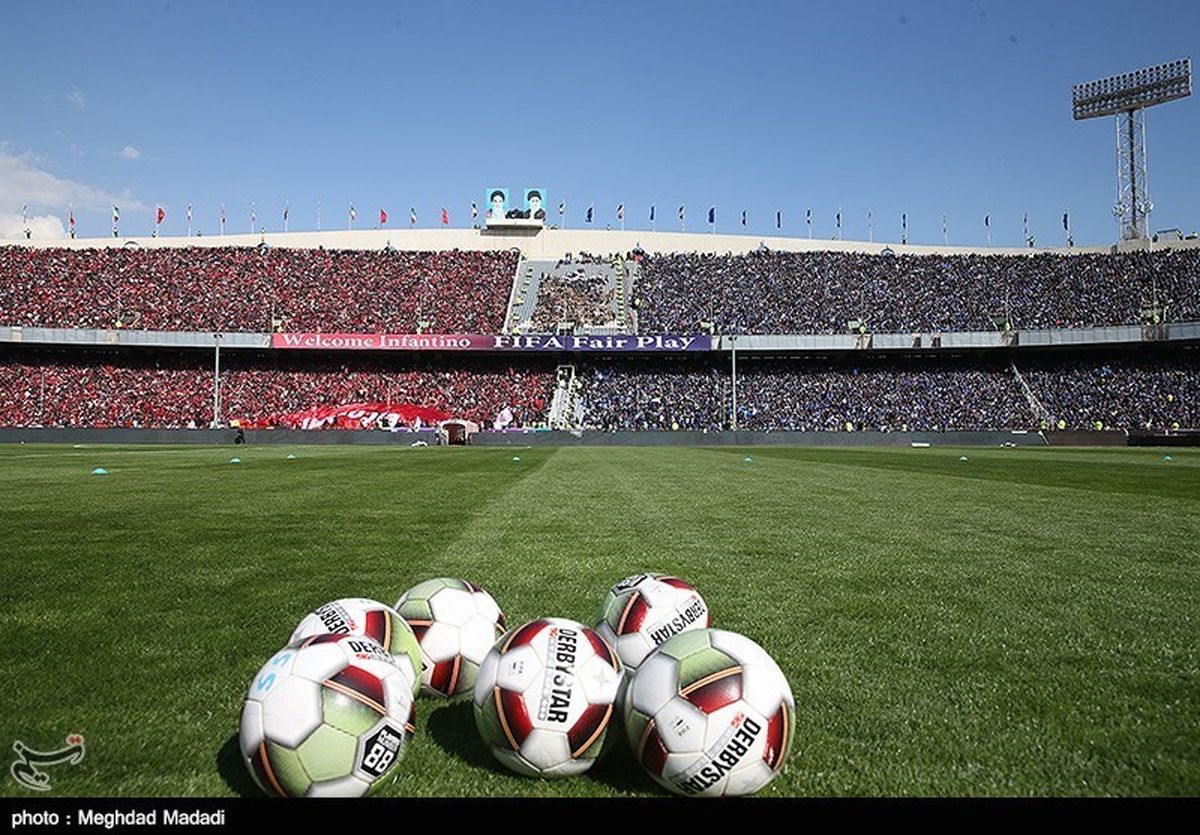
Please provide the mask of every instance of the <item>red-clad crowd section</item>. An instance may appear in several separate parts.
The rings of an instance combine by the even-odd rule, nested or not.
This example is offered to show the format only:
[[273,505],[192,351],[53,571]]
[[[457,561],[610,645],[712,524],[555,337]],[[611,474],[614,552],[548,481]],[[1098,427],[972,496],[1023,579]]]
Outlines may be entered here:
[[65,328],[128,328],[158,330],[266,332],[270,331],[500,333],[518,257],[511,251],[448,251],[426,252],[221,247],[64,249],[0,246],[0,324]]
[[[543,419],[554,385],[554,362],[480,358],[434,357],[423,355],[321,355],[316,357],[228,351],[223,354],[220,382],[221,422],[244,421],[263,426],[290,414],[321,407],[373,402],[425,409],[464,419],[491,427],[496,417],[509,408],[514,426],[534,425]],[[208,426],[213,420],[213,367],[211,354],[24,349],[0,355],[0,426],[187,428]]]

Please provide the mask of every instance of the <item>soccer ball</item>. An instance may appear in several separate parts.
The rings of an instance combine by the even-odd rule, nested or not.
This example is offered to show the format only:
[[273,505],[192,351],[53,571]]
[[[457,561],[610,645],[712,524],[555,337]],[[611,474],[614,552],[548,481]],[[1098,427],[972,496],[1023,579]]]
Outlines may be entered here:
[[417,637],[424,669],[421,676],[421,685],[426,693],[448,697],[471,691],[480,665],[504,628],[504,614],[489,593],[479,586],[464,580],[452,578],[437,578],[420,583],[404,593],[395,607]]
[[609,590],[602,605],[596,629],[617,652],[624,666],[630,670],[636,669],[650,653],[675,634],[707,627],[711,624],[711,614],[705,601],[691,585],[676,577],[660,574],[645,573],[632,576],[620,581]]
[[619,658],[596,632],[574,621],[546,617],[526,624],[504,635],[489,652],[480,669],[474,688],[474,711],[477,727],[494,756],[513,771],[527,776],[558,777],[580,774],[589,768],[602,751],[622,672]]
[[337,634],[367,637],[373,639],[392,655],[395,663],[412,683],[413,696],[419,692],[422,669],[422,660],[416,636],[402,617],[392,608],[378,601],[365,598],[344,598],[327,603],[307,615],[295,629],[288,643],[292,644],[309,637],[325,634]]
[[281,796],[362,796],[394,769],[403,754],[415,717],[411,682],[383,647],[367,637],[326,634],[310,637],[280,650],[262,667],[250,685],[243,707],[240,730],[240,751],[256,783],[265,793]]
[[787,681],[773,659],[753,641],[735,633],[712,629],[680,633],[663,644],[632,676],[625,694],[623,711],[628,738],[637,759],[656,781],[676,794],[695,796],[742,795],[759,791],[779,773],[788,754],[794,731],[794,701]]

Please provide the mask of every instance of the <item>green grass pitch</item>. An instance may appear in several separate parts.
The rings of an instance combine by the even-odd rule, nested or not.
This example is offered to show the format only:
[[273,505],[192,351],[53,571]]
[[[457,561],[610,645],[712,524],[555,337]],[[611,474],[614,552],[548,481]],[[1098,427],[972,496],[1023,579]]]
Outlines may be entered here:
[[[591,622],[608,586],[643,569],[675,572],[696,584],[712,606],[715,626],[750,635],[774,656],[791,682],[797,705],[797,737],[787,768],[764,795],[1108,795],[1200,793],[1200,450],[925,449],[921,450],[262,447],[6,447],[0,448],[0,623],[5,658],[0,746],[56,747],[70,731],[86,735],[86,760],[52,769],[54,795],[224,795],[256,792],[237,755],[236,736],[242,697],[253,674],[309,610],[332,598],[367,595],[390,603],[417,580],[458,575],[488,587],[515,624],[546,614]],[[449,703],[419,699],[417,733],[386,795],[569,795],[660,794],[620,743],[584,777],[550,783],[517,777],[492,760],[476,736],[468,697]],[[3,795],[25,791],[6,775]]]

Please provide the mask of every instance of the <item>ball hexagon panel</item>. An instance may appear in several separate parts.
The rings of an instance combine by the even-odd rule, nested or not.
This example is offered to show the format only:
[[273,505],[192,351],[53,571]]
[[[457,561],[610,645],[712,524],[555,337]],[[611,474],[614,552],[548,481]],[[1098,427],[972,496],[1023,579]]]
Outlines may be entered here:
[[323,722],[320,693],[320,686],[312,681],[296,676],[292,676],[278,682],[263,701],[262,716],[264,736],[269,740],[285,747],[295,749]]

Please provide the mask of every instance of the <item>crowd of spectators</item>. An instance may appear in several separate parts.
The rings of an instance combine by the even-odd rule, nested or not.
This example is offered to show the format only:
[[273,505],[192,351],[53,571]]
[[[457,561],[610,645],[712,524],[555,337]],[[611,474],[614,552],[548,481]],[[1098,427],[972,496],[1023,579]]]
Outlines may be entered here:
[[[854,320],[874,332],[937,332],[1005,327],[1036,329],[1136,323],[1152,307],[1169,321],[1200,321],[1200,249],[1115,254],[957,255],[898,256],[827,252],[790,253],[763,251],[742,255],[683,254],[639,256],[642,274],[634,291],[641,332],[692,332],[710,323],[717,333],[843,333]],[[518,256],[512,252],[428,252],[220,247],[63,249],[0,246],[0,325],[170,330],[495,333],[500,332]],[[608,258],[583,254],[564,260],[542,279],[532,328],[549,331],[560,321],[602,326],[613,319],[612,284],[591,267]]]
[[[1032,429],[1127,429],[1200,428],[1200,355],[1186,351],[1169,356],[1116,354],[1018,359],[1017,369],[1044,412],[1032,403],[1011,363],[984,358],[742,359],[738,365],[738,427],[758,431],[927,431]],[[221,379],[222,422],[263,420],[316,407],[376,401],[429,407],[488,426],[508,407],[515,427],[544,425],[555,384],[555,358],[344,355],[301,356],[263,352],[226,351],[223,355]],[[208,426],[212,422],[213,372],[209,355],[203,353],[23,348],[0,353],[0,426],[187,428]],[[731,374],[726,360],[708,358],[596,358],[578,366],[585,426],[602,430],[717,430],[730,428]]]
[[[1103,427],[1122,429],[1200,427],[1200,356],[1150,359],[1022,360],[1017,366],[1044,411],[1032,404],[1014,368],[1007,362],[984,359],[880,359],[864,361],[789,359],[742,359],[738,366],[738,429],[762,431],[925,431],[1039,429],[1094,429],[1098,420]],[[605,431],[652,430],[711,431],[730,428],[732,394],[730,366],[705,358],[592,362],[580,370],[586,425]]]
[[554,332],[557,324],[569,322],[577,326],[599,326],[608,324],[614,320],[613,302],[615,293],[610,276],[603,273],[589,272],[582,266],[566,274],[544,274],[539,281],[537,306],[531,319],[531,330],[536,333]]
[[357,250],[210,247],[65,249],[0,246],[0,324],[69,328],[127,327],[152,330],[342,332],[500,333],[518,256],[512,252]]
[[1200,249],[1115,254],[959,255],[903,256],[824,252],[791,253],[763,251],[742,255],[681,254],[648,256],[642,259],[642,277],[634,292],[641,332],[690,333],[710,322],[718,333],[845,333],[851,321],[864,322],[869,331],[894,333],[993,330],[1007,323],[1013,328],[1038,329],[1138,323],[1143,310],[1157,305],[1171,321],[1200,321]]
[[[489,427],[506,407],[512,410],[514,426],[533,426],[542,422],[554,387],[554,364],[529,360],[471,359],[422,356],[322,356],[314,358],[228,351],[223,353],[220,383],[222,424],[235,420],[257,421],[322,405],[334,406],[373,401],[430,407]],[[213,419],[213,368],[210,355],[197,353],[28,350],[0,355],[0,426],[179,428],[208,427]]]
[[1022,374],[1055,423],[1060,419],[1072,429],[1095,429],[1099,426],[1124,429],[1200,428],[1200,356],[1193,350],[1171,358],[1109,359],[1087,361],[1067,360],[1052,365],[1020,363]]

